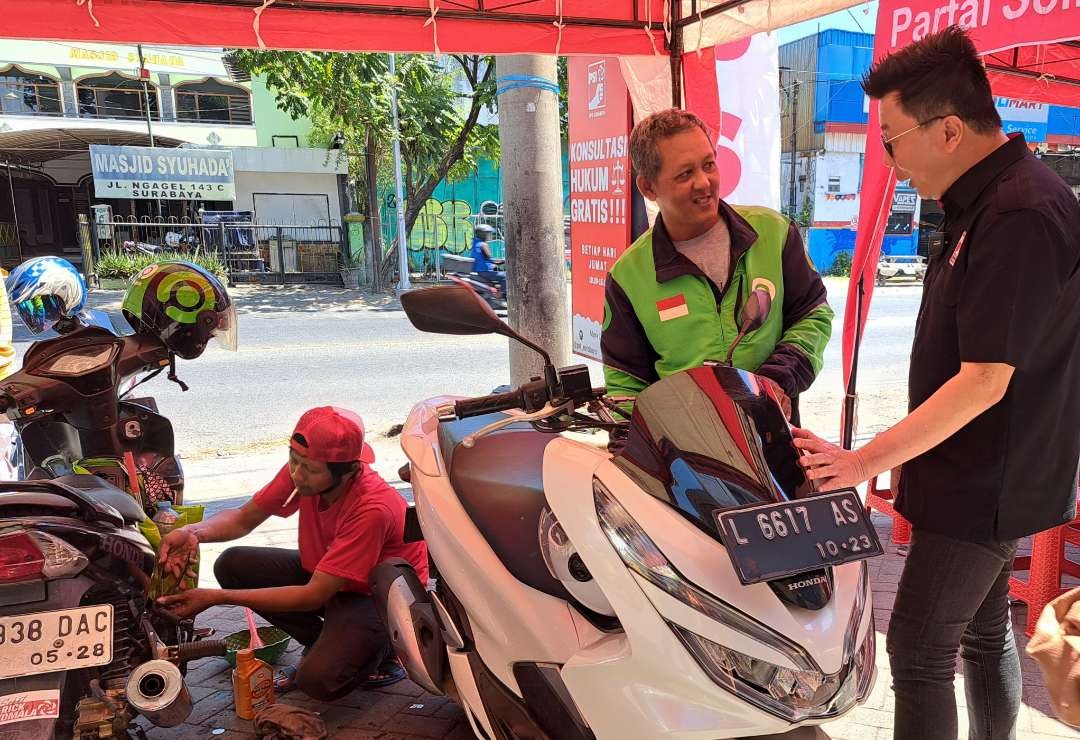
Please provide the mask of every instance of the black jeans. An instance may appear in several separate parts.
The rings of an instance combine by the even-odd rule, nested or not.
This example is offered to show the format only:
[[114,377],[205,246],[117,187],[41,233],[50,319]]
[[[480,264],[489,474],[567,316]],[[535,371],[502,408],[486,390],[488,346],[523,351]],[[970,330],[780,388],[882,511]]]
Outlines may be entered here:
[[[259,612],[261,617],[289,634],[307,648],[296,675],[297,686],[305,693],[318,700],[333,701],[347,694],[379,668],[380,664],[392,654],[392,647],[373,598],[357,593],[339,592],[320,610],[309,612],[273,613]],[[252,589],[306,584],[312,575],[301,567],[299,551],[278,548],[241,546],[229,548],[220,555],[214,565],[215,576],[223,589]]]
[[914,531],[886,637],[896,703],[894,737],[898,740],[954,740],[959,733],[954,687],[957,652],[962,656],[970,727],[969,737],[975,740],[1007,740],[1015,737],[1022,687],[1020,663],[1011,626],[1008,582],[1017,545],[1016,541],[971,543],[924,531]]

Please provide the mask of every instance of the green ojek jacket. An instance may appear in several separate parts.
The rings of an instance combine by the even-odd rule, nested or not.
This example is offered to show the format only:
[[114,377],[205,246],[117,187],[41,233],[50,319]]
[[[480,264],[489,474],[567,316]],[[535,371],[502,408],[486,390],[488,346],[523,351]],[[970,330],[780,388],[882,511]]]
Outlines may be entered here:
[[785,216],[765,207],[730,206],[720,201],[720,215],[728,224],[731,240],[730,278],[722,291],[690,260],[677,251],[661,218],[616,261],[607,277],[601,347],[609,395],[635,396],[652,382],[711,360],[722,361],[738,333],[738,319],[747,296],[756,288],[766,288],[772,296],[772,309],[761,327],[746,336],[733,355],[734,366],[771,378],[793,399],[810,386],[823,364],[823,353],[831,334],[833,312],[827,303],[825,286],[810,261],[797,228]]

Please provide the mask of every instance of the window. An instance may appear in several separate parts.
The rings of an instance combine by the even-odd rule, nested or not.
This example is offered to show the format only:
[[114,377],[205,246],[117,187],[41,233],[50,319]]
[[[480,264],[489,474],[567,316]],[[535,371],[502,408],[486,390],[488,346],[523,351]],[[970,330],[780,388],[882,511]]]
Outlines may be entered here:
[[[83,79],[76,84],[79,115],[85,117],[110,118],[146,118],[146,102],[144,92],[144,83],[140,80],[112,73],[104,76]],[[147,83],[150,89],[149,102],[151,118],[156,120],[160,119],[156,86]]]
[[0,70],[0,113],[18,115],[62,115],[61,95],[58,81],[53,78],[37,73],[25,71],[13,65]]
[[250,96],[247,90],[241,87],[220,82],[214,79],[208,79],[202,82],[182,83],[176,86],[177,119],[183,121],[217,122],[221,123],[250,125],[252,121]]
[[840,193],[841,182],[840,177],[836,176],[830,176],[828,179],[828,193]]

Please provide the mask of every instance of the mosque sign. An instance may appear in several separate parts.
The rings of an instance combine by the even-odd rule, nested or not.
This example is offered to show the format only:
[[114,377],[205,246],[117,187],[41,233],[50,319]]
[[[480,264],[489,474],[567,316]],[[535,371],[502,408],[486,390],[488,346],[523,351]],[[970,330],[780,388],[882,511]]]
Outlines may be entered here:
[[158,148],[91,145],[90,153],[96,198],[232,201],[235,197],[233,151],[225,149]]

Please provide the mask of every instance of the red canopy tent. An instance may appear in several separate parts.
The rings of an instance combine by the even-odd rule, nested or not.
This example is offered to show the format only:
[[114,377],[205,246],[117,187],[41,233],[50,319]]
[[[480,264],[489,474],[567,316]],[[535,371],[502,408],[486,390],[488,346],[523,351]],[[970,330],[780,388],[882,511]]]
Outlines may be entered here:
[[[995,95],[1031,101],[1073,106],[1080,105],[1080,42],[1080,5],[1068,0],[1010,0],[1002,3],[980,0],[881,0],[875,38],[875,59],[880,59],[890,52],[955,22],[969,29],[985,61]],[[870,305],[878,257],[896,183],[895,173],[884,165],[883,147],[876,145],[880,131],[876,105],[871,107],[860,205],[859,224],[845,316],[843,338],[843,371],[847,393],[841,434],[846,447],[852,442],[859,343]]]
[[576,0],[0,0],[0,38],[232,47],[257,47],[304,50],[510,54],[666,55],[672,58],[673,79],[678,83],[681,54],[713,46],[857,5],[860,0]]
[[554,52],[558,44],[562,54],[599,53],[652,54],[654,45],[664,50],[664,27],[669,21],[664,0],[610,0],[604,3],[575,0],[368,0],[33,0],[1,0],[0,6],[5,22],[0,36],[23,38],[231,47],[265,47],[283,49],[341,51],[516,53]]

